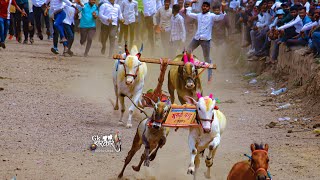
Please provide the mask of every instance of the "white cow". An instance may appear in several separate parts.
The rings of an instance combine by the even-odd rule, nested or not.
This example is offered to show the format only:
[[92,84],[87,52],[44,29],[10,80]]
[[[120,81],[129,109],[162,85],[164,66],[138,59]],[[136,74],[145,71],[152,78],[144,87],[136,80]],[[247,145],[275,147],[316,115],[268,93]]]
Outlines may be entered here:
[[221,136],[226,126],[226,118],[223,113],[218,110],[215,106],[216,102],[213,98],[212,94],[203,98],[200,93],[196,93],[199,99],[198,102],[191,97],[185,96],[186,101],[191,104],[196,105],[197,111],[197,122],[201,125],[198,127],[194,127],[190,128],[189,133],[188,143],[190,148],[191,160],[187,173],[194,175],[194,179],[196,179],[196,173],[200,163],[200,156],[201,151],[203,153],[206,148],[208,148],[209,152],[207,157],[205,161],[207,167],[207,171],[205,174],[206,179],[211,177],[210,173],[210,169],[213,164],[213,159],[215,155],[217,149],[220,143]]
[[[114,111],[119,109],[118,100],[120,100],[121,108],[121,116],[119,122],[120,125],[124,125],[122,120],[125,110],[124,97],[127,96],[131,98],[135,104],[140,103],[140,99],[143,90],[145,78],[147,74],[147,67],[146,63],[138,61],[141,55],[136,46],[133,46],[130,53],[125,45],[125,52],[127,53],[123,54],[126,60],[120,60],[115,62],[113,73],[113,79],[114,87],[116,98],[116,103],[114,107]],[[132,104],[129,109],[129,114],[128,121],[126,127],[131,129],[132,125],[132,116],[135,106]]]

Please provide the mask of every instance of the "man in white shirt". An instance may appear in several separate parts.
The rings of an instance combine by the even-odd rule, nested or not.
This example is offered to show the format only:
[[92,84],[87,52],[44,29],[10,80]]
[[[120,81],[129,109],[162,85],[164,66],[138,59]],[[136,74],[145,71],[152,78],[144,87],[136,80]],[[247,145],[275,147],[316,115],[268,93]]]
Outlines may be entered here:
[[138,16],[138,5],[137,1],[133,0],[124,0],[121,5],[120,7],[123,15],[124,20],[123,27],[124,39],[127,43],[128,39],[128,35],[130,30],[130,37],[129,46],[130,48],[133,44],[134,36],[134,31],[136,19],[136,16]]
[[[58,29],[60,36],[60,43],[67,42],[67,40],[64,32],[63,21],[66,16],[65,11],[64,13],[63,9],[65,5],[71,6],[75,6],[75,4],[70,2],[69,0],[46,0],[45,5],[46,3],[45,7],[50,1],[50,9],[52,9],[52,13],[53,11],[55,21],[54,22],[54,26]],[[64,2],[65,4],[62,3]]]
[[44,13],[44,11],[42,7],[45,3],[46,0],[32,0],[33,7],[32,7],[34,15],[35,23],[37,30],[39,39],[42,40],[43,40],[42,30],[41,25],[41,17],[43,17],[45,21],[45,25],[47,30],[46,33],[48,37],[49,40],[50,36],[50,27],[49,16],[45,16]]
[[74,28],[73,30],[75,19],[76,10],[74,7],[66,6],[65,6],[63,10],[65,11],[66,15],[66,17],[63,22],[64,27],[66,34],[67,39],[68,41],[63,43],[64,47],[64,52],[62,53],[66,56],[67,54],[71,56],[73,56],[73,52],[71,50],[72,45],[74,41]]
[[259,6],[260,12],[258,15],[258,20],[255,25],[250,32],[251,42],[253,50],[252,50],[250,54],[253,54],[259,51],[262,47],[264,43],[264,39],[269,28],[268,26],[270,25],[271,21],[271,16],[267,10],[267,2],[263,1]]
[[101,53],[105,55],[106,46],[106,42],[109,38],[110,45],[109,50],[109,57],[112,57],[115,45],[115,38],[117,34],[118,20],[124,21],[123,20],[121,10],[119,5],[114,3],[115,0],[109,0],[109,2],[107,2],[101,5],[99,9],[99,17],[102,23],[101,24],[101,35],[100,33],[102,46]]
[[[162,45],[163,47],[167,47],[169,46],[170,30],[170,24],[172,13],[172,9],[168,6],[170,6],[170,0],[165,0],[165,2],[164,6],[160,8],[154,16],[153,18],[153,22],[156,28],[156,29],[160,29],[161,39]],[[159,22],[158,23],[158,18],[161,21]]]
[[170,58],[174,58],[176,54],[176,50],[182,51],[181,45],[185,42],[186,38],[186,31],[183,17],[179,14],[180,8],[178,4],[174,4],[172,10],[173,15],[171,18],[170,40]]
[[309,15],[310,6],[310,2],[309,4],[308,0],[301,0],[302,5],[306,8],[307,15],[308,13]]
[[[223,12],[218,15],[209,12],[210,8],[210,3],[205,1],[202,5],[202,13],[197,13],[199,14],[193,13],[191,11],[191,7],[187,7],[187,16],[197,20],[198,25],[197,27],[197,31],[193,39],[189,45],[188,48],[188,52],[190,53],[200,45],[201,45],[203,52],[204,60],[208,63],[213,63],[210,59],[210,43],[212,35],[212,30],[214,22],[215,21],[223,20],[223,19],[225,15]],[[211,81],[212,75],[212,70],[208,68],[208,81]]]
[[195,13],[201,13],[202,11],[202,7],[204,0],[193,0],[192,3],[192,11]]
[[[153,17],[156,12],[156,6],[157,0],[143,0],[144,14],[143,12],[144,16],[145,32],[148,31],[148,40],[150,44],[151,50],[151,52],[154,48],[154,36],[153,21]],[[142,33],[144,33],[143,32],[139,32]]]

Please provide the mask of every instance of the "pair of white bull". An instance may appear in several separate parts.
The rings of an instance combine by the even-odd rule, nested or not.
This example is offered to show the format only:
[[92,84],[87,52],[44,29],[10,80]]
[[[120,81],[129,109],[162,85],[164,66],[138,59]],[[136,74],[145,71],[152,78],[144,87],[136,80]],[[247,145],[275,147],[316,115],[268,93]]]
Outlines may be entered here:
[[[188,103],[196,105],[197,109],[197,119],[202,128],[190,128],[189,137],[189,144],[191,159],[187,174],[194,174],[194,179],[196,179],[196,173],[200,163],[200,152],[204,151],[207,147],[210,150],[206,159],[207,172],[205,173],[205,177],[210,178],[210,168],[213,163],[213,159],[220,142],[221,136],[226,126],[226,119],[222,112],[214,109],[216,104],[216,102],[212,95],[203,97],[198,93],[198,102],[191,97],[186,96],[185,99]],[[123,124],[123,115],[125,111],[124,97],[127,96],[133,99],[134,104],[140,103],[140,99],[142,94],[145,78],[147,74],[147,67],[145,63],[139,61],[140,54],[135,46],[132,47],[130,54],[126,48],[125,60],[116,61],[113,73],[113,79],[116,97],[115,111],[119,109],[118,100],[120,100],[121,106],[121,115],[119,124]],[[127,124],[127,128],[132,128],[132,116],[135,106],[132,104],[129,109],[129,116]]]

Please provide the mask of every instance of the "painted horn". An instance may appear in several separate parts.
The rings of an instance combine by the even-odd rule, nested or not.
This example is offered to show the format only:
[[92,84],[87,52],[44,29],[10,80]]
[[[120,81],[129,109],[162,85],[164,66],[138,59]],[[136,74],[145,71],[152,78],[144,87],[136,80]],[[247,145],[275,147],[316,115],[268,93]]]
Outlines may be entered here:
[[209,96],[210,99],[213,99],[213,95],[212,92]]
[[199,100],[202,96],[200,92],[197,92],[197,96]]
[[188,62],[188,58],[185,50],[184,51],[183,60],[185,64]]
[[138,58],[139,60],[141,56],[141,52],[143,51],[143,45],[142,43],[139,53],[136,54],[136,55]]
[[193,65],[194,63],[194,58],[192,53],[191,53],[190,57],[190,61]]

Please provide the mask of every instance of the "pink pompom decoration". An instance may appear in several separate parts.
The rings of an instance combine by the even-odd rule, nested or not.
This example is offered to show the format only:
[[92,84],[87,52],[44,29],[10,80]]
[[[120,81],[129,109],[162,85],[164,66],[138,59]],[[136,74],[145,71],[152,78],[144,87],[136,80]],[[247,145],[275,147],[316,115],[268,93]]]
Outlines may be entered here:
[[197,97],[200,99],[202,97],[201,93],[197,92]]

